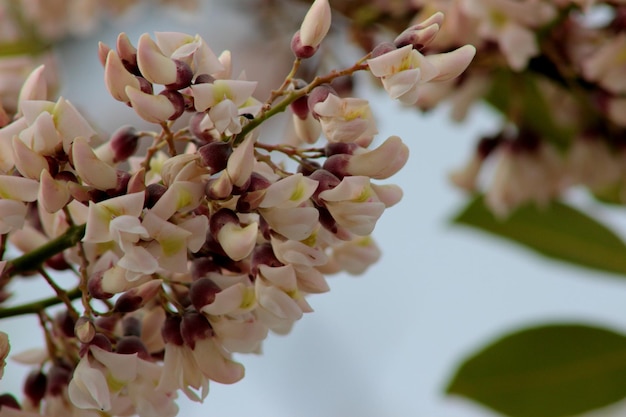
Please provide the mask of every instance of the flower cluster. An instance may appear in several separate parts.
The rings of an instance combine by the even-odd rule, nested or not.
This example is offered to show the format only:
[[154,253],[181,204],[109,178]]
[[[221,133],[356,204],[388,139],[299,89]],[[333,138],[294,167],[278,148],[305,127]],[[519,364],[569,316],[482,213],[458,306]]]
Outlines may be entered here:
[[[420,51],[429,53],[427,60],[441,66],[436,53],[454,50],[469,42],[477,47],[477,57],[462,77],[445,82],[430,83],[420,86],[416,104],[422,110],[431,109],[443,101],[450,103],[453,119],[461,121],[475,102],[485,101],[502,115],[502,129],[477,143],[475,153],[462,169],[452,174],[453,183],[464,189],[487,194],[486,202],[493,212],[503,218],[520,205],[531,203],[544,205],[574,186],[583,186],[601,200],[623,204],[626,200],[623,138],[626,131],[626,85],[624,81],[626,41],[625,24],[626,6],[623,1],[535,0],[410,0],[388,4],[384,2],[350,2],[338,0],[333,6],[350,16],[361,45],[368,51],[381,35],[372,30],[372,23],[381,23],[400,33],[395,45],[420,44]],[[401,100],[414,101],[410,88],[395,88],[384,81],[384,87]],[[427,69],[430,65],[421,67],[421,79],[439,80],[441,76]],[[414,51],[395,52],[408,63],[421,59]],[[403,32],[405,21],[417,22],[418,32]],[[466,46],[454,52],[457,59],[471,52]],[[434,11],[445,12],[446,24],[442,25]],[[388,81],[395,67],[385,71]]]
[[[123,125],[104,141],[86,119],[65,97],[49,101],[44,66],[35,69],[20,89],[14,117],[0,129],[0,231],[3,247],[8,241],[25,255],[0,262],[0,288],[4,300],[21,273],[39,273],[57,293],[56,299],[35,304],[48,344],[41,352],[14,355],[14,360],[34,366],[24,385],[25,398],[19,403],[11,396],[0,396],[1,415],[91,416],[106,415],[174,416],[179,391],[196,402],[207,397],[209,381],[232,384],[244,377],[244,367],[233,359],[233,353],[257,353],[269,332],[286,333],[310,308],[306,295],[329,291],[326,275],[344,271],[358,275],[381,256],[371,234],[382,213],[401,199],[402,191],[395,185],[376,183],[394,176],[407,162],[408,149],[396,135],[373,147],[377,128],[367,100],[340,95],[329,83],[339,77],[367,70],[380,79],[392,98],[414,104],[426,83],[451,79],[463,72],[474,56],[474,48],[467,45],[451,52],[426,56],[420,50],[436,37],[443,15],[437,14],[410,28],[392,43],[380,45],[350,67],[305,81],[294,77],[302,60],[314,55],[330,27],[331,15],[328,0],[316,0],[293,39],[294,67],[281,86],[264,103],[253,97],[257,84],[231,72],[231,53],[215,54],[201,37],[171,32],[141,35],[136,45],[124,34],[120,34],[114,47],[99,45],[105,85],[113,98],[128,105],[141,118],[159,127],[156,131],[142,131]],[[257,127],[277,113],[291,111],[296,131],[289,145],[264,143]],[[55,281],[50,269],[68,270],[76,274],[76,287],[65,291]],[[62,303],[66,306],[52,318],[40,306]],[[0,308],[0,317],[7,317],[29,309]],[[0,338],[0,360],[9,352],[7,338]]]

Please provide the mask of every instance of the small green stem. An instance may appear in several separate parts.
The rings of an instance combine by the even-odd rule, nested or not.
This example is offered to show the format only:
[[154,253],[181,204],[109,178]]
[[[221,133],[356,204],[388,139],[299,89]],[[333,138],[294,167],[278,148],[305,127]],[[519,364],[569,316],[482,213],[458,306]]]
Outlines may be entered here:
[[78,313],[72,304],[70,299],[68,298],[66,290],[58,286],[51,276],[47,272],[44,268],[40,268],[39,272],[55,292],[57,294],[57,298],[67,306],[69,315],[75,320],[78,319]]
[[[46,308],[63,303],[56,295],[52,297],[38,300],[18,306],[0,309],[0,319],[5,318],[37,313],[41,312]],[[82,292],[77,288],[65,292],[68,300],[76,300],[82,296]]]
[[78,225],[70,226],[63,235],[56,238],[34,250],[14,259],[8,261],[0,277],[0,281],[4,280],[24,272],[37,270],[47,259],[63,251],[76,245],[84,235],[86,226],[84,225]]

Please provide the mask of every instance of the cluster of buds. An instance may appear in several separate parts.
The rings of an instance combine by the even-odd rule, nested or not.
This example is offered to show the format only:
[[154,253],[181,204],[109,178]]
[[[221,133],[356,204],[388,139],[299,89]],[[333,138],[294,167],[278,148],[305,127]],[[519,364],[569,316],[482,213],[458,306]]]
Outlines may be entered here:
[[[38,273],[51,285],[66,308],[53,318],[37,308],[48,346],[38,354],[14,355],[16,360],[37,367],[24,383],[25,398],[20,404],[12,397],[0,397],[0,414],[14,416],[120,415],[173,416],[178,412],[174,401],[180,392],[195,402],[207,397],[209,381],[232,384],[244,377],[244,367],[232,358],[235,353],[258,353],[269,332],[286,333],[311,308],[306,296],[328,291],[327,275],[343,271],[358,275],[379,258],[380,252],[371,235],[383,211],[400,201],[403,192],[396,185],[375,183],[392,177],[408,160],[408,147],[395,135],[373,147],[377,129],[367,100],[342,96],[329,85],[336,78],[367,70],[380,79],[392,98],[414,103],[423,84],[454,78],[468,66],[476,51],[470,46],[428,57],[418,50],[434,39],[444,16],[436,14],[399,37],[394,44],[380,46],[350,67],[307,81],[294,78],[300,61],[314,55],[332,22],[328,0],[315,0],[291,46],[296,56],[293,71],[265,103],[253,97],[257,83],[231,74],[231,54],[226,51],[217,57],[201,37],[171,32],[142,35],[135,46],[125,34],[119,35],[114,49],[102,44],[98,47],[106,86],[112,97],[133,109],[139,117],[159,127],[158,131],[141,131],[123,125],[105,142],[66,98],[48,101],[43,67],[35,69],[21,89],[15,117],[0,130],[0,234],[25,255],[0,262],[0,287],[6,295],[22,273]],[[292,111],[296,135],[287,145],[263,143],[257,127],[274,115],[285,110]],[[49,269],[66,269],[76,274],[76,288],[65,290],[57,285]],[[143,156],[137,155],[142,139],[152,139]],[[12,316],[18,310],[0,307],[0,317]]]

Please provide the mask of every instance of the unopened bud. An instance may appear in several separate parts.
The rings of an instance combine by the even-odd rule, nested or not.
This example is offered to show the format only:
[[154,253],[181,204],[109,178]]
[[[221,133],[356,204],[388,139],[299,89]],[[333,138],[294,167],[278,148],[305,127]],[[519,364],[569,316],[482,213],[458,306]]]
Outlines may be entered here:
[[294,115],[295,115],[302,120],[305,120],[309,114],[308,100],[308,96],[302,96],[295,100],[290,104],[290,108]]
[[306,14],[299,31],[299,37],[302,46],[317,49],[328,32],[331,25],[331,9],[328,0],[315,0]]
[[167,189],[164,185],[156,183],[148,185],[145,190],[145,207],[149,209],[153,207],[159,199],[163,196]]
[[75,321],[71,314],[69,314],[68,310],[63,310],[55,316],[55,323],[57,327],[61,332],[64,336],[70,338],[75,336],[74,330],[76,322]]
[[372,50],[371,55],[372,59],[380,56],[397,49],[396,45],[390,42],[384,42],[379,44]]
[[95,327],[92,321],[88,317],[82,316],[77,321],[74,328],[74,332],[78,340],[82,343],[90,343],[93,339],[96,333]]
[[98,299],[107,299],[112,298],[114,294],[104,291],[102,285],[104,271],[100,271],[91,275],[88,280],[87,285],[89,293],[93,298]]
[[161,288],[162,280],[158,279],[154,280],[151,280],[137,287],[132,288],[121,295],[116,301],[113,311],[124,313],[135,311],[144,306],[150,300],[157,295]]
[[44,397],[46,392],[47,383],[47,379],[46,375],[39,370],[31,371],[24,382],[23,391],[25,395],[35,407],[38,407],[41,401]]
[[316,104],[325,101],[329,94],[333,94],[337,95],[335,90],[328,84],[324,84],[314,88],[308,95],[308,107],[315,118],[319,120],[319,115],[313,110]]
[[168,98],[174,107],[175,111],[169,118],[169,120],[176,120],[182,115],[185,110],[185,100],[182,94],[177,91],[173,90],[164,90],[158,94],[163,95]]
[[145,345],[138,336],[125,336],[120,338],[116,346],[116,353],[123,354],[137,354],[140,359],[148,360],[150,359],[150,355]]
[[116,45],[116,49],[119,56],[125,68],[131,73],[136,75],[140,74],[137,64],[137,51],[130,41],[126,33],[120,33],[117,38]]
[[193,77],[193,72],[190,66],[185,62],[180,60],[174,59],[174,62],[176,66],[176,81],[173,83],[165,85],[166,88],[170,90],[177,90],[182,89],[187,87],[191,84]]
[[177,316],[168,316],[165,320],[161,331],[162,337],[165,343],[169,343],[173,344],[177,346],[182,346],[184,343],[181,333],[181,325],[182,319]]
[[190,285],[189,296],[191,302],[196,309],[199,310],[203,307],[214,302],[216,294],[222,290],[212,279],[204,277],[197,280]]
[[189,312],[184,314],[181,325],[181,335],[186,345],[193,349],[194,349],[196,340],[203,340],[212,337],[214,333],[212,328],[205,316],[197,312]]
[[325,169],[320,169],[311,174],[309,177],[310,178],[318,181],[318,186],[315,192],[311,198],[315,201],[315,203],[321,206],[323,205],[322,201],[318,197],[321,192],[334,188],[342,181],[331,172]]
[[211,174],[221,171],[226,168],[228,160],[233,151],[231,144],[227,142],[219,141],[214,142],[201,146],[197,151],[200,156],[203,163],[209,169]]
[[110,145],[113,152],[113,163],[125,161],[134,154],[138,147],[139,137],[135,128],[131,126],[123,126],[115,131],[110,138]]
[[142,324],[140,320],[136,317],[130,316],[125,316],[122,322],[122,331],[124,336],[136,336],[141,337],[141,332]]
[[67,388],[71,379],[72,375],[72,371],[68,367],[61,364],[55,364],[48,370],[46,389],[46,394],[55,397],[59,397],[67,392]]

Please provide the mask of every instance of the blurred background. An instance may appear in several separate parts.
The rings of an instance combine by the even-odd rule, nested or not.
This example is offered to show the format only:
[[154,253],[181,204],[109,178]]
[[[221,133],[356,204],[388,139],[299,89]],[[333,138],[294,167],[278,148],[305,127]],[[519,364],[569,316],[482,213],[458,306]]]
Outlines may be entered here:
[[[613,276],[594,273],[549,261],[508,243],[449,223],[467,199],[450,185],[446,175],[464,162],[472,150],[477,137],[495,132],[499,125],[497,116],[486,107],[474,106],[464,124],[452,124],[445,105],[425,115],[392,101],[368,79],[360,77],[354,95],[369,99],[378,123],[380,143],[390,135],[399,135],[410,148],[411,156],[405,168],[390,181],[404,188],[404,200],[384,214],[373,234],[384,256],[362,276],[337,275],[330,278],[331,292],[308,298],[315,312],[304,316],[288,336],[272,335],[265,341],[262,355],[237,357],[246,366],[246,377],[234,386],[212,384],[205,404],[195,404],[180,398],[181,416],[211,416],[230,417],[252,414],[258,417],[360,416],[489,417],[495,414],[472,403],[442,394],[460,359],[494,337],[512,328],[553,321],[593,323],[624,331],[626,287]],[[245,70],[249,79],[276,86],[290,63],[289,37],[264,38],[277,23],[284,22],[288,36],[298,24],[299,14],[288,10],[278,11],[280,19],[267,19],[247,1],[221,2],[217,0],[202,2],[200,11],[191,15],[168,8],[143,7],[104,25],[86,37],[60,44],[61,94],[82,110],[102,131],[110,133],[122,124],[142,125],[135,113],[110,97],[102,81],[103,71],[97,57],[98,40],[113,46],[118,33],[124,30],[134,43],[142,32],[177,31],[201,34],[215,52],[231,49],[237,71]],[[35,318],[3,320],[0,329],[10,334],[13,353],[39,345],[42,338]],[[21,378],[28,368],[10,362],[0,385],[0,391],[20,392]],[[18,301],[49,295],[36,281],[25,280]],[[278,121],[265,135],[282,135],[284,126]],[[609,215],[603,219],[620,229],[617,219]],[[604,415],[618,415],[620,407],[600,412]],[[347,41],[337,34],[338,47],[344,48]],[[586,206],[585,198],[573,197],[582,208]]]

